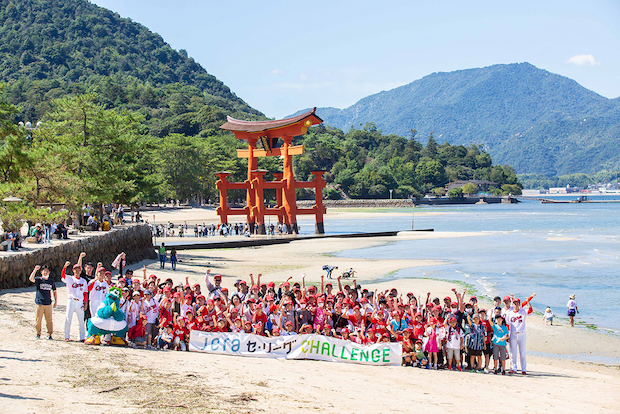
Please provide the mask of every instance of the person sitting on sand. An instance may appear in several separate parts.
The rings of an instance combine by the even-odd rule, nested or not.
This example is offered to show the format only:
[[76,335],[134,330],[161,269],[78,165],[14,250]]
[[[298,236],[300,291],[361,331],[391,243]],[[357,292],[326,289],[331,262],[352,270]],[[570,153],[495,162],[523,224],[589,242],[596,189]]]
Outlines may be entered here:
[[547,324],[553,325],[553,321],[554,315],[550,307],[547,307],[544,314],[543,319],[545,321],[545,325],[549,325]]

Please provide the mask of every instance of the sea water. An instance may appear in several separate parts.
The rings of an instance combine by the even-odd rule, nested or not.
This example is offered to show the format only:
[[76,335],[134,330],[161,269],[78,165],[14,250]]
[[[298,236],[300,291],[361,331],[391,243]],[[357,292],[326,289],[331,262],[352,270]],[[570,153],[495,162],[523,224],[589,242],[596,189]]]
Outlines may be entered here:
[[[557,316],[566,316],[566,305],[570,294],[575,294],[580,313],[579,320],[602,327],[620,331],[620,319],[615,315],[620,307],[620,203],[545,204],[535,201],[526,201],[518,204],[504,205],[476,205],[396,209],[392,212],[407,213],[396,216],[387,214],[368,219],[353,220],[325,217],[326,233],[368,232],[396,230],[411,230],[412,222],[416,229],[432,228],[436,231],[477,232],[477,236],[418,240],[397,240],[386,245],[340,252],[338,256],[374,259],[428,259],[439,260],[445,264],[402,269],[388,276],[392,278],[429,278],[459,281],[473,285],[479,292],[491,298],[512,293],[523,299],[535,292],[533,305],[539,312],[549,305]],[[301,221],[302,233],[314,230],[312,221]],[[418,214],[421,212],[436,212],[441,214]],[[421,296],[427,292],[415,292]]]

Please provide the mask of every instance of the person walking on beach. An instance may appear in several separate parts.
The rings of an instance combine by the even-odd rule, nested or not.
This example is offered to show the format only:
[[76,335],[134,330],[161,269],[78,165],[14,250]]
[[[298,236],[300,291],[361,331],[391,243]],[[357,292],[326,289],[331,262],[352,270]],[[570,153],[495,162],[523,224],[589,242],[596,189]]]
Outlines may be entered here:
[[[29,278],[30,282],[35,283],[36,288],[35,305],[35,320],[36,338],[40,339],[43,317],[45,317],[48,336],[48,340],[52,340],[53,329],[52,308],[56,308],[57,304],[57,293],[55,283],[53,279],[49,278],[50,270],[46,265],[44,266],[36,265],[33,270]],[[36,277],[36,273],[41,269],[41,277]],[[54,298],[53,305],[51,297],[52,293]]]
[[567,316],[569,316],[570,322],[571,327],[574,327],[574,320],[575,314],[579,313],[575,299],[575,294],[571,294],[567,303]]
[[522,375],[526,375],[526,317],[533,312],[530,300],[536,295],[534,293],[529,300],[524,301],[523,306],[528,305],[529,307],[527,311],[521,307],[520,299],[516,298],[512,298],[513,309],[506,312],[506,321],[508,324],[510,331],[511,374],[517,373],[517,354],[519,357]]

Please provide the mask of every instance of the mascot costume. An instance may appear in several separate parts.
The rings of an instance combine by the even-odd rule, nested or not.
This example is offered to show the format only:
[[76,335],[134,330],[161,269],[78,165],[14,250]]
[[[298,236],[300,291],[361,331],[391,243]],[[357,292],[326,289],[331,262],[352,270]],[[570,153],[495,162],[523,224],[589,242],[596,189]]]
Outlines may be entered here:
[[100,345],[100,335],[112,334],[110,345],[126,346],[127,344],[123,338],[124,338],[128,328],[125,318],[125,314],[120,309],[120,300],[122,293],[121,289],[115,287],[111,287],[106,295],[105,299],[87,322],[88,338],[84,343],[92,345]]

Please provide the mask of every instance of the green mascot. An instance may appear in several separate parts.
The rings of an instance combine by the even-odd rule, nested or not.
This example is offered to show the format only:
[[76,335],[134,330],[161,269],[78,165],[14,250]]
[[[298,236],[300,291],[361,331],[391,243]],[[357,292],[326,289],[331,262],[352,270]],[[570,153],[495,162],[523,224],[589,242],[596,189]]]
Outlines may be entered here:
[[124,338],[128,328],[125,318],[125,315],[120,308],[120,300],[122,293],[121,289],[115,287],[111,287],[108,292],[104,300],[96,311],[87,322],[88,338],[84,344],[96,345],[100,345],[100,335],[112,334],[110,344],[122,346],[128,345],[123,338]]

